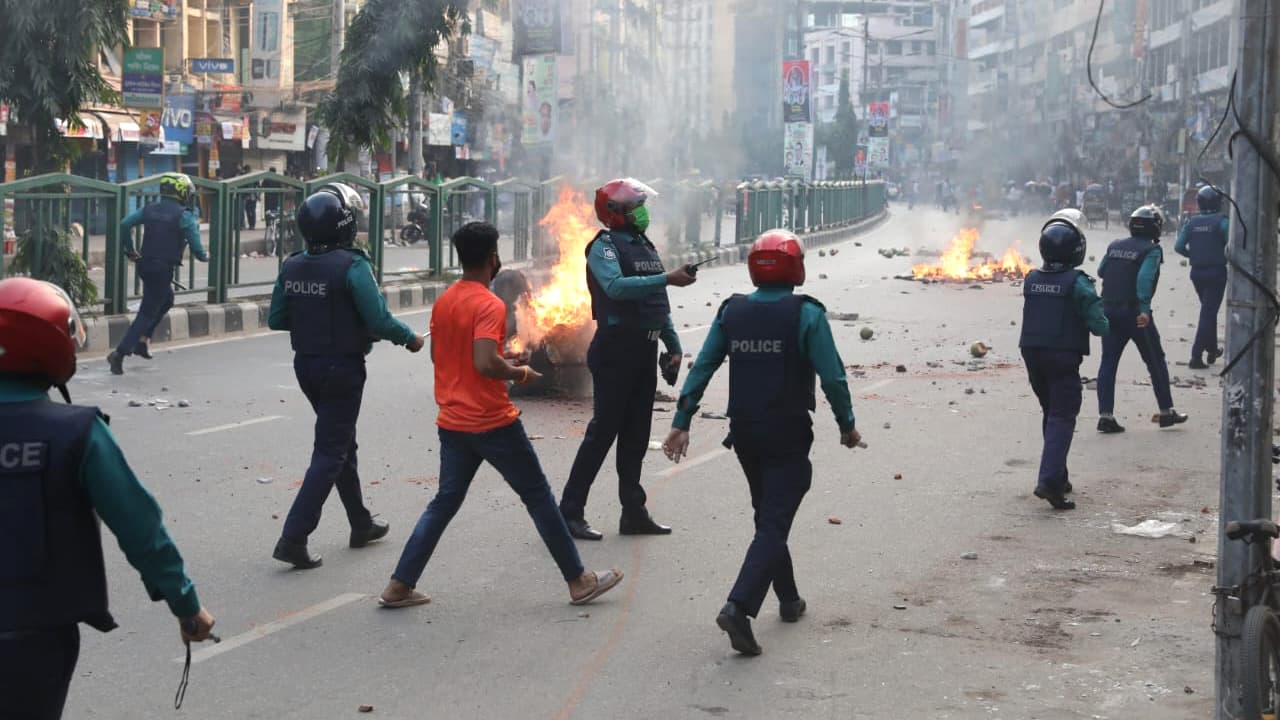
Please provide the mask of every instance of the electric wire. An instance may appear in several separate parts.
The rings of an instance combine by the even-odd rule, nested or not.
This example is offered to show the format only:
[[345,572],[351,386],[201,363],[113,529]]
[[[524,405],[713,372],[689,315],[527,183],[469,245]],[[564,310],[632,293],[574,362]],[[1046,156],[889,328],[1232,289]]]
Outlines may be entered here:
[[1123,104],[1119,104],[1110,99],[1097,85],[1093,76],[1092,59],[1105,6],[1105,0],[1099,0],[1098,10],[1093,29],[1092,36],[1086,60],[1087,77],[1091,87],[1104,102],[1116,109],[1127,109],[1141,104],[1151,99],[1152,94],[1148,93],[1137,100]]

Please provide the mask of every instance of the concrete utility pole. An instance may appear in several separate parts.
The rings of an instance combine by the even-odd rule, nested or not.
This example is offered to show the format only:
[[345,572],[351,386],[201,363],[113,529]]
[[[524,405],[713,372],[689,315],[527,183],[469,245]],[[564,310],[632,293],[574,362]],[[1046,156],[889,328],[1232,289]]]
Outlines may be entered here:
[[[1275,335],[1269,298],[1240,273],[1231,271],[1227,299],[1226,358],[1244,355],[1225,380],[1222,424],[1220,526],[1232,521],[1272,517],[1270,447],[1272,442]],[[1280,91],[1280,28],[1274,21],[1272,0],[1240,0],[1234,17],[1241,30],[1237,66],[1237,86],[1234,98],[1242,122],[1272,153],[1277,145],[1277,96]],[[1250,142],[1241,137],[1236,139],[1232,194],[1239,207],[1239,218],[1232,215],[1230,258],[1249,271],[1273,293],[1276,286],[1277,179]],[[1215,716],[1216,720],[1240,717],[1240,677],[1256,669],[1240,667],[1242,616],[1239,604],[1219,599],[1216,609]],[[1268,561],[1257,547],[1226,539],[1219,528],[1217,586],[1228,587],[1239,585],[1252,567]],[[1246,353],[1243,347],[1256,332],[1259,338]]]
[[345,0],[333,0],[332,31],[330,41],[331,65],[331,75],[336,81],[340,60],[340,56],[344,45],[345,35]]
[[409,156],[407,166],[408,175],[419,175],[423,160],[423,138],[422,115],[423,101],[422,84],[417,72],[410,72],[409,118],[408,126],[409,132]]

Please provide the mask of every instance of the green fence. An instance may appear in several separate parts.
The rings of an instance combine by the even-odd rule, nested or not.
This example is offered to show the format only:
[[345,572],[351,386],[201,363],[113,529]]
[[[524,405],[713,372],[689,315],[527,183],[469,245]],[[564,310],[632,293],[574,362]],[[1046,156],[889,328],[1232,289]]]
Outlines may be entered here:
[[[286,255],[304,246],[293,217],[304,196],[329,182],[346,182],[365,198],[356,242],[368,251],[379,280],[391,276],[438,277],[457,265],[448,236],[468,221],[485,220],[497,224],[512,244],[512,261],[541,260],[555,255],[559,248],[540,223],[568,180],[560,177],[538,182],[510,178],[494,185],[475,178],[461,178],[439,185],[410,175],[377,182],[351,174],[330,175],[306,182],[264,171],[220,181],[192,178],[197,190],[191,206],[198,215],[209,262],[205,267],[187,255],[173,277],[179,297],[188,301],[226,302],[232,297],[267,294]],[[670,181],[659,178],[648,181],[660,194],[653,212],[668,250],[749,243],[766,230],[783,226],[800,234],[848,227],[883,210],[886,202],[883,182],[750,182],[731,187],[693,179]],[[46,243],[26,243],[27,238],[57,238],[83,260],[99,296],[83,310],[124,313],[140,294],[140,283],[122,250],[119,219],[159,197],[159,175],[116,184],[65,174],[51,174],[0,184],[0,238],[16,236],[37,267]],[[573,184],[591,202],[591,191],[601,180]],[[132,246],[140,248],[144,239],[141,227],[133,229]],[[6,272],[7,244],[0,256],[0,277]]]

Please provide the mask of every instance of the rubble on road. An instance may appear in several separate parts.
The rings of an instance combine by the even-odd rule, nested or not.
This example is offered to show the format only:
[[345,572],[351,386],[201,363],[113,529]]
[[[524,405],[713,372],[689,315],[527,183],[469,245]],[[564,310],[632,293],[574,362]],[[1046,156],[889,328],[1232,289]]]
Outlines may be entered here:
[[828,311],[827,316],[829,320],[840,321],[857,321],[859,318],[859,313],[838,312],[834,311]]
[[863,327],[860,331],[860,336],[862,340],[869,340],[873,337],[874,333],[873,329],[869,327]]

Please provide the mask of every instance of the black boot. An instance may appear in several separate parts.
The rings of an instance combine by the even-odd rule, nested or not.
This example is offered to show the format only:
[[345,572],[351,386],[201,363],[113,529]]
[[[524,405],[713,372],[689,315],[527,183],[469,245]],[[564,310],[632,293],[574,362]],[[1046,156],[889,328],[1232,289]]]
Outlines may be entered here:
[[577,539],[582,540],[599,541],[603,539],[604,535],[598,531],[594,530],[584,518],[570,518],[566,517],[565,521],[571,536]]
[[[1188,363],[1188,367],[1191,369],[1206,369],[1210,366],[1204,362],[1199,356],[1192,358]],[[1213,357],[1212,352],[1209,357]]]
[[298,569],[312,569],[322,565],[322,556],[309,554],[306,543],[297,543],[281,538],[276,545],[272,555],[274,559],[291,564]]
[[113,351],[107,356],[111,374],[116,375],[123,375],[123,358],[117,352]]
[[1161,412],[1159,416],[1159,427],[1165,428],[1184,423],[1188,420],[1188,415],[1178,412],[1172,408]]
[[1035,496],[1049,502],[1054,509],[1059,510],[1070,510],[1075,509],[1076,505],[1072,500],[1067,499],[1064,495],[1038,485],[1034,492]]
[[672,532],[671,527],[661,525],[655,522],[646,510],[632,513],[625,512],[621,515],[619,532],[623,535],[666,535]]
[[387,521],[371,518],[368,526],[359,529],[353,528],[350,535],[349,543],[349,547],[354,548],[361,548],[387,535],[389,531],[389,524]]
[[1098,432],[1106,434],[1123,433],[1126,429],[1118,423],[1113,417],[1103,417],[1098,420],[1097,428]]
[[782,601],[779,605],[779,612],[781,619],[785,622],[793,623],[798,621],[805,612],[807,607],[805,600],[802,597],[792,601]]
[[1223,356],[1224,352],[1223,348],[1219,347],[1207,351],[1207,362],[1210,366],[1215,363],[1217,359]]
[[718,616],[716,622],[718,626],[729,635],[731,645],[735,651],[748,655],[761,655],[762,649],[755,639],[752,633],[750,619],[734,602],[730,601],[723,607]]

